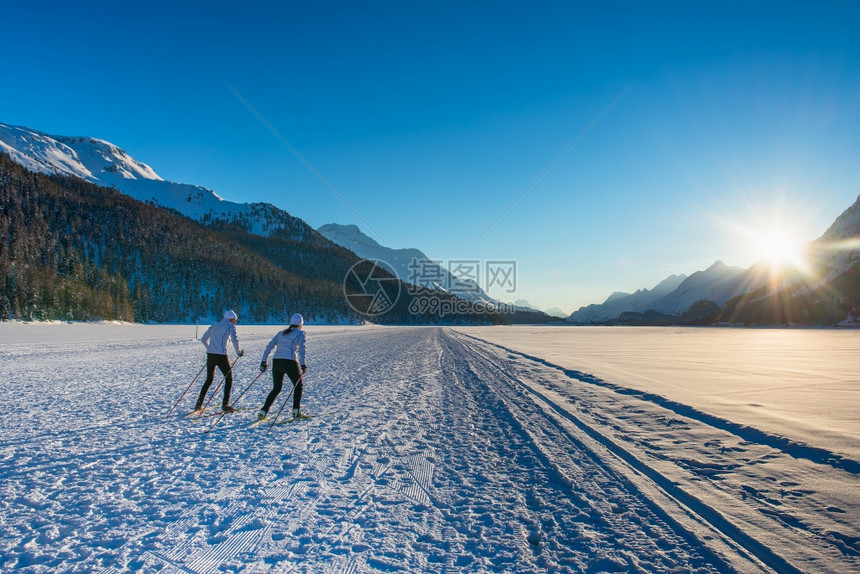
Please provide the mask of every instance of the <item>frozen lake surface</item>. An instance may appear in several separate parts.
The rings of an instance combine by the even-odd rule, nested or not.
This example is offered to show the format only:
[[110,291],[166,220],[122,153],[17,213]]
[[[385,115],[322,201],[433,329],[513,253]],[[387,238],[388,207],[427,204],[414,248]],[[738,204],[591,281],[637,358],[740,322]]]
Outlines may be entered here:
[[[255,412],[272,386],[268,372],[249,388],[233,416],[188,418],[200,380],[172,416],[164,415],[203,364],[205,354],[192,326],[0,324],[0,428],[0,571],[41,572],[497,572],[860,572],[860,504],[856,446],[856,383],[849,368],[856,333],[807,331],[821,342],[778,339],[782,332],[691,330],[553,330],[522,328],[466,329],[430,328],[308,327],[308,372],[303,406],[315,419],[271,427],[253,424]],[[255,379],[262,351],[278,327],[238,325],[246,357],[236,362],[234,398]],[[762,367],[756,356],[794,376],[783,385],[797,401],[810,402],[810,410],[779,394],[775,379],[790,377]],[[756,353],[743,353],[758,332],[783,342]],[[815,394],[804,393],[803,372],[817,383]],[[799,425],[790,423],[793,412],[808,413]],[[690,381],[721,385],[705,392]],[[814,419],[828,432],[815,435]],[[833,389],[840,401],[823,396]]]
[[860,330],[675,328],[563,327],[460,328],[464,332],[546,360],[554,364],[619,385],[657,394],[723,418],[860,460]]

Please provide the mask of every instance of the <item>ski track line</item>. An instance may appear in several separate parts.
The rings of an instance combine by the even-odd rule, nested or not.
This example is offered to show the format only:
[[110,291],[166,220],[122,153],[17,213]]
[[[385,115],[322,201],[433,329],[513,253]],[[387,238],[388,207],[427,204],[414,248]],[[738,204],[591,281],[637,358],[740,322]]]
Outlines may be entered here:
[[[222,565],[233,563],[241,555],[248,554],[269,534],[271,527],[267,522],[277,511],[268,505],[262,512],[245,513],[245,501],[237,499],[237,493],[242,488],[238,486],[225,486],[214,495],[213,501],[228,501],[227,506],[221,511],[214,502],[188,510],[185,517],[175,523],[175,528],[169,527],[164,536],[170,537],[172,532],[182,536],[188,527],[196,525],[200,522],[198,514],[202,508],[211,509],[220,519],[222,524],[229,521],[227,529],[210,537],[210,542],[201,546],[201,541],[191,537],[165,551],[149,554],[183,571],[198,573],[213,573],[221,570]],[[268,487],[263,492],[263,497],[270,496],[277,502],[288,501],[303,490],[303,485],[299,483],[281,487]],[[246,470],[241,469],[233,475],[225,477],[227,481],[241,484]],[[300,467],[286,478],[294,480],[301,474]]]
[[[653,541],[640,539],[629,519],[642,520],[653,526],[662,523],[658,531],[663,534],[652,534],[669,546],[690,545],[700,553],[700,569],[708,563],[720,565],[716,571],[725,571],[729,566],[714,554],[697,538],[665,517],[661,509],[654,507],[641,492],[615,474],[605,462],[574,437],[557,435],[551,439],[540,439],[540,432],[554,421],[541,410],[533,410],[527,414],[521,409],[529,402],[526,397],[517,395],[520,384],[506,376],[498,377],[505,372],[451,338],[452,354],[463,363],[456,368],[448,368],[449,372],[466,373],[479,384],[484,385],[483,394],[489,397],[495,395],[501,402],[496,408],[509,413],[509,420],[516,425],[516,432],[521,433],[535,453],[555,475],[560,487],[573,489],[573,500],[580,506],[588,520],[617,536],[630,537],[630,550],[616,557],[612,569],[620,567],[619,560],[634,562],[636,555],[650,555],[655,552],[646,546]],[[540,514],[542,504],[535,505],[526,500],[527,505]],[[533,534],[537,539],[543,535],[539,526]],[[565,444],[564,448],[552,449],[554,444]],[[570,471],[578,473],[579,477],[568,476]],[[589,469],[587,475],[581,472],[582,467]],[[480,366],[472,366],[476,360],[480,360]],[[572,455],[575,460],[565,463]],[[637,547],[645,542],[646,548]],[[510,384],[502,383],[506,378]],[[638,566],[647,570],[649,566]]]
[[[483,360],[484,368],[494,370],[500,379],[509,381],[511,385],[524,388],[540,401],[550,404],[551,410],[546,409],[539,405],[557,429],[580,447],[589,450],[593,464],[614,473],[613,466],[609,463],[609,457],[617,456],[636,471],[642,471],[604,442],[602,436],[593,434],[592,430],[563,409],[552,403],[519,380],[508,373],[491,358],[484,355],[470,346],[467,351]],[[697,535],[689,525],[685,526],[676,517],[666,511],[665,504],[661,504],[651,498],[648,492],[635,482],[631,482],[620,475],[616,480],[622,480],[632,489],[640,493],[642,501],[657,515],[671,524],[685,539],[694,544],[702,542],[701,535]],[[730,541],[728,545],[729,553],[724,547],[711,554],[711,549],[706,550],[712,560],[730,569],[731,559],[725,556],[739,551],[744,556],[743,546],[728,537]],[[552,440],[538,438],[540,431],[535,425],[523,426],[524,431],[534,438],[535,443],[540,450],[554,450]],[[558,415],[575,424],[581,430],[586,431],[586,437],[579,436],[557,420]],[[754,559],[746,564],[741,564],[741,568],[750,568],[759,572],[763,565]],[[546,460],[552,465],[558,460],[563,460],[563,455],[545,453]],[[605,508],[602,518],[611,520],[615,513],[610,505]],[[713,534],[718,536],[722,533],[708,522],[702,521],[714,530]],[[588,438],[596,440],[598,445],[591,443]],[[670,495],[670,500],[677,501],[676,497]],[[564,470],[560,469],[561,474],[565,474]]]
[[[331,551],[331,549],[343,543],[352,532],[362,530],[357,520],[363,515],[377,511],[377,504],[374,497],[379,487],[378,481],[391,471],[394,461],[380,464],[377,457],[366,476],[373,479],[350,503],[339,509],[338,513],[331,515],[330,525],[318,536],[316,541],[302,551],[302,556],[305,560]],[[369,437],[355,442],[367,445],[361,449],[353,447],[342,453],[336,467],[343,469],[342,474],[332,478],[337,482],[353,479],[358,471],[362,457],[374,451],[373,440]],[[349,560],[342,566],[334,566],[330,571],[337,572],[341,571],[354,572],[361,571],[363,560],[357,558]],[[297,570],[309,571],[305,565],[294,562],[283,571],[290,572]],[[373,366],[365,366],[354,370],[359,375],[366,370],[373,372]],[[348,381],[358,378],[357,384],[367,385],[365,377],[353,377],[349,376]],[[385,441],[388,437],[384,431],[379,434],[379,441]],[[396,481],[392,481],[391,488],[398,491]],[[352,413],[345,410],[348,414],[344,419],[352,417]],[[385,420],[376,418],[375,421],[385,423]]]
[[[615,439],[593,427],[580,416],[573,414],[576,408],[565,407],[539,390],[537,386],[506,374],[510,378],[529,392],[535,400],[543,404],[550,410],[576,427],[623,461],[632,469],[645,476],[665,494],[691,512],[701,520],[778,572],[798,572],[803,571],[744,531],[741,526],[726,518],[723,513],[695,495],[695,490],[676,483],[647,462],[631,453]],[[794,537],[794,531],[798,530],[797,538],[792,548],[805,548],[805,538],[812,534],[820,537],[819,547],[824,549],[832,545],[847,558],[858,556],[852,545],[856,540],[845,539],[842,543],[838,533],[831,531],[816,533],[808,526],[799,522],[784,511],[763,507],[758,510],[763,516],[774,515],[778,518],[785,516],[781,524],[792,528],[785,533]],[[709,471],[707,465],[694,461],[680,461],[678,466],[699,474],[707,480],[726,469],[716,467]],[[522,357],[546,367],[546,361],[529,357],[500,345],[481,340],[469,335],[457,333],[484,346],[484,354],[489,349],[498,349],[513,356]],[[602,425],[621,430],[605,418],[590,411],[590,417]],[[752,521],[742,520],[739,524],[749,523],[756,524],[762,522],[751,516]],[[599,385],[615,392],[615,386],[607,383]],[[554,370],[561,370],[568,377],[570,372],[551,365]],[[731,432],[721,426],[716,427],[718,431]],[[694,418],[696,422],[703,424],[708,423]],[[635,393],[620,393],[639,397]],[[764,460],[774,455],[764,455]],[[756,528],[767,528],[759,524]],[[809,557],[815,557],[815,550]],[[739,507],[734,504],[736,513]],[[667,409],[676,413],[675,409]]]
[[[404,480],[399,476],[401,472],[407,473],[404,477],[406,481],[421,484],[426,494],[428,489],[420,472],[417,477],[407,475],[415,465],[409,457],[404,458],[394,449],[390,448],[391,440],[388,431],[381,431],[378,441],[368,438],[368,446],[364,449],[361,456],[377,452],[376,458],[368,466],[366,475],[376,482],[371,484],[372,490],[366,491],[368,496],[374,497],[379,490],[395,493],[408,499],[410,494],[415,497],[415,493],[403,488]],[[447,566],[432,568],[418,565],[424,562],[408,566],[408,562],[398,564],[389,558],[381,561],[378,557],[368,559],[366,563],[370,568],[389,569],[397,569],[449,571]],[[424,506],[424,514],[429,513],[434,520],[446,520],[442,512],[434,506],[428,508]],[[415,401],[405,397],[396,399],[389,396],[388,401],[397,403],[398,408]],[[419,368],[412,371],[416,373],[416,380],[427,378],[423,368]],[[375,513],[379,512],[375,505],[375,500],[371,500],[374,506],[368,505],[365,513]],[[399,416],[392,420],[397,424],[408,423],[408,417]],[[347,468],[346,473],[354,472],[362,466],[351,463]],[[338,539],[348,534],[351,529],[345,529]],[[421,392],[424,386],[412,390],[412,392]],[[389,404],[389,411],[398,411]],[[360,560],[351,563],[357,568]],[[420,427],[413,430],[420,435]],[[390,429],[392,421],[386,423]],[[400,433],[394,433],[398,436],[404,436]],[[436,408],[442,408],[440,403]],[[419,493],[419,499],[424,498]]]

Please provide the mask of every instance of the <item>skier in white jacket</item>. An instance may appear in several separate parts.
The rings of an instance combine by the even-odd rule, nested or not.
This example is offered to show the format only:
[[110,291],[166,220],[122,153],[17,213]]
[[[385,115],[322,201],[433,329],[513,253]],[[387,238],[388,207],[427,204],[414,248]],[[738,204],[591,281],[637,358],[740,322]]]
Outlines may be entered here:
[[207,349],[207,376],[195,405],[195,411],[201,410],[207,392],[214,379],[214,373],[216,365],[225,376],[222,410],[226,412],[232,412],[235,410],[228,404],[233,380],[231,366],[227,353],[227,347],[228,339],[232,342],[238,356],[244,356],[244,351],[240,349],[235,325],[238,320],[238,316],[233,310],[229,310],[224,313],[222,320],[212,325],[203,335],[200,340]]
[[268,366],[267,360],[272,350],[277,348],[273,357],[272,373],[273,377],[273,387],[258,415],[259,420],[265,419],[272,404],[282,390],[284,375],[288,375],[293,384],[293,418],[304,418],[300,411],[300,406],[303,388],[302,381],[302,375],[306,372],[305,357],[305,349],[306,333],[302,330],[303,324],[303,317],[296,312],[291,318],[289,327],[285,330],[278,333],[267,346],[263,354],[260,366],[261,372],[265,372]]

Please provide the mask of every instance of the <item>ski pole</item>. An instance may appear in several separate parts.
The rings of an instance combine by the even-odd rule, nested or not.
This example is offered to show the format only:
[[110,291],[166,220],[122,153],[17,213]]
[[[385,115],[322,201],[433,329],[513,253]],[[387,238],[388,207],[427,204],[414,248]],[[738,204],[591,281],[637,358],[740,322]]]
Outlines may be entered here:
[[195,421],[201,418],[203,413],[206,409],[225,381],[228,374],[232,373],[232,368],[241,357],[240,354],[233,362],[230,366],[226,374],[222,378],[215,390],[211,393],[209,398],[203,408],[200,414]]
[[[245,393],[266,371],[261,371],[251,382],[238,396],[234,401],[231,406],[235,407],[235,406],[239,401]],[[207,433],[213,429],[216,425],[225,415],[227,411],[223,411],[219,417],[215,420],[206,432]]]
[[171,408],[165,417],[167,419],[188,391],[203,371],[206,367],[206,363],[203,366],[185,390],[180,396],[177,400],[175,404]]
[[280,408],[277,412],[272,422],[269,426],[267,430],[266,434],[268,434],[277,421],[283,409],[286,405],[290,398],[293,394],[297,385],[302,382],[303,377],[304,373],[302,373],[297,380],[293,385],[291,390],[282,404]]

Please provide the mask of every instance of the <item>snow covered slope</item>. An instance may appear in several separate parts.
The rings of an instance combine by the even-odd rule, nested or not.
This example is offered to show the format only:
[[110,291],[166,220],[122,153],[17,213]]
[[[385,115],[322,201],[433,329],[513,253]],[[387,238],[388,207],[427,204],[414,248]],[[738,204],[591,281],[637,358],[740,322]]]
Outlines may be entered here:
[[[194,399],[187,396],[169,419],[164,416],[199,369],[205,356],[191,326],[15,325],[1,334],[0,372],[9,374],[8,384],[0,385],[0,521],[0,571],[27,574],[54,572],[238,572],[372,573],[377,572],[467,573],[603,572],[694,573],[858,572],[857,473],[845,469],[845,459],[812,461],[807,453],[740,426],[703,416],[699,411],[578,372],[450,330],[435,328],[308,328],[309,352],[304,408],[317,418],[273,427],[249,426],[272,383],[266,375],[250,387],[237,406],[251,408],[226,417],[208,434],[215,417],[185,418]],[[251,357],[259,357],[274,328],[239,326],[240,341]],[[236,362],[234,398],[259,375],[256,359]]]
[[828,269],[827,279],[832,279],[848,271],[860,258],[860,195],[857,200],[837,218],[824,234],[810,245],[809,253],[822,265]]
[[461,298],[472,301],[493,301],[474,280],[458,278],[443,266],[432,260],[420,250],[412,248],[396,249],[382,246],[370,237],[366,235],[355,225],[343,225],[331,223],[319,227],[317,231],[331,241],[351,251],[364,259],[384,261],[390,265],[402,281],[435,290],[451,292]]
[[176,210],[186,216],[205,223],[222,220],[239,223],[254,234],[266,235],[285,228],[295,233],[295,218],[275,206],[261,203],[243,204],[226,201],[211,190],[200,186],[165,181],[149,166],[134,159],[121,149],[107,141],[88,137],[53,136],[28,128],[0,123],[0,150],[10,155],[13,160],[33,171],[81,178],[101,186],[112,187],[136,199]]

